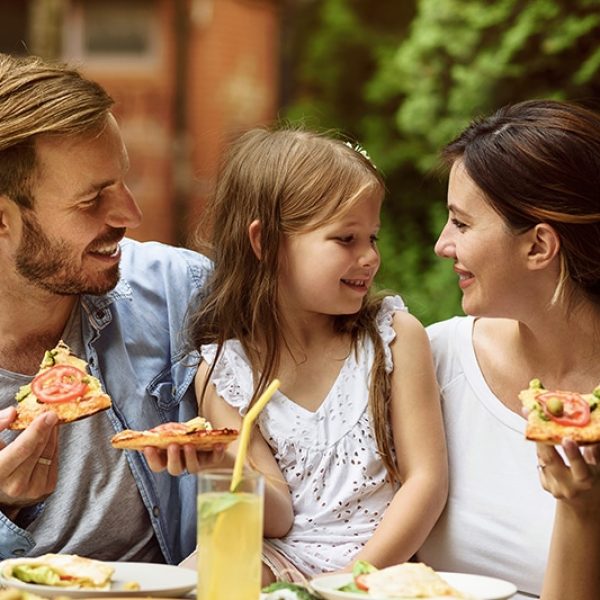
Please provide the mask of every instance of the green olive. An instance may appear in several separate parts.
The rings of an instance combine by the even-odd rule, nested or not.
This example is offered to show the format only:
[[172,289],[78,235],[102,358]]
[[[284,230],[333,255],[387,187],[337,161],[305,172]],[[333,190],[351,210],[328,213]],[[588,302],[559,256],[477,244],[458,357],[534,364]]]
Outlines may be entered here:
[[563,401],[557,397],[553,396],[548,399],[546,403],[546,407],[549,413],[553,415],[558,417],[562,416],[564,409]]

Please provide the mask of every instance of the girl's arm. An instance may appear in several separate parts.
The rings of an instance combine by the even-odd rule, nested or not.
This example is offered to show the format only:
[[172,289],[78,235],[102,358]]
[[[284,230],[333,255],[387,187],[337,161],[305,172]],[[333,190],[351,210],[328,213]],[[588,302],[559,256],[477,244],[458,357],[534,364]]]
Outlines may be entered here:
[[600,443],[586,449],[587,462],[573,441],[565,440],[563,446],[570,465],[566,464],[553,446],[537,444],[538,462],[544,466],[540,474],[543,486],[557,498],[557,503],[551,544],[541,597],[541,600],[586,600],[600,597],[600,494]]
[[428,338],[421,324],[408,313],[397,312],[393,322],[396,338],[391,346],[394,368],[392,375],[391,423],[394,443],[402,485],[395,495],[382,520],[372,537],[354,560],[363,559],[380,568],[407,561],[420,548],[442,511],[447,498],[448,488],[448,472],[447,455],[439,395]]
[[[262,473],[265,482],[264,525],[264,537],[281,537],[287,533],[292,526],[294,517],[291,499],[288,486],[268,445],[265,441],[257,427],[255,426],[250,437],[246,462],[249,467]],[[215,386],[211,384],[207,386],[204,399],[201,405],[201,396],[208,370],[206,363],[202,362],[196,375],[195,386],[201,414],[210,421],[214,428],[229,428],[241,430],[242,419],[238,411],[229,405],[216,393]],[[239,444],[236,440],[225,449],[223,462],[221,466],[232,467],[234,463]]]

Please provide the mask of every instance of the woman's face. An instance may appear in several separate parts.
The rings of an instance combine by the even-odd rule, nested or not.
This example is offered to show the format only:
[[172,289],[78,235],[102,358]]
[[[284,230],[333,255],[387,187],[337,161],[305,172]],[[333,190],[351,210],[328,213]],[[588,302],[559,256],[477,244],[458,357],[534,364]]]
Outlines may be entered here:
[[528,271],[525,266],[529,247],[525,237],[512,233],[501,217],[491,207],[480,190],[468,175],[461,161],[456,161],[451,170],[448,189],[448,207],[449,217],[435,246],[435,251],[438,256],[452,259],[459,278],[459,285],[463,293],[462,306],[465,313],[477,316],[517,318],[519,306],[528,299]]

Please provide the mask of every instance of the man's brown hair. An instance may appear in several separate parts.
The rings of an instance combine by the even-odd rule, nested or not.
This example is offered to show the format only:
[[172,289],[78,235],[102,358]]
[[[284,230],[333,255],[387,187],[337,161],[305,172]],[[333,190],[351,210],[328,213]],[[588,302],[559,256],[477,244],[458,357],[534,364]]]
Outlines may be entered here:
[[83,77],[78,71],[63,64],[48,63],[37,57],[15,57],[0,53],[0,195],[8,196],[22,208],[33,208],[33,200],[30,194],[30,181],[36,165],[35,142],[36,137],[43,134],[70,135],[81,135],[98,130],[104,125],[113,100],[100,85]]

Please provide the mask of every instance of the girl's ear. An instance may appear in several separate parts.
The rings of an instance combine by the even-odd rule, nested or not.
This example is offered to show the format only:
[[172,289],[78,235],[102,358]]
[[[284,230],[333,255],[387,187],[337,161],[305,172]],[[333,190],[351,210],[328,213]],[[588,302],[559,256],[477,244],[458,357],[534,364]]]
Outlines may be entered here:
[[528,254],[528,262],[531,269],[536,270],[542,269],[546,267],[559,255],[560,247],[560,237],[554,228],[550,225],[546,223],[538,223],[530,232],[530,246]]
[[262,253],[261,250],[261,225],[260,221],[256,219],[257,220],[252,221],[248,228],[249,240],[254,253],[258,260],[261,260]]

